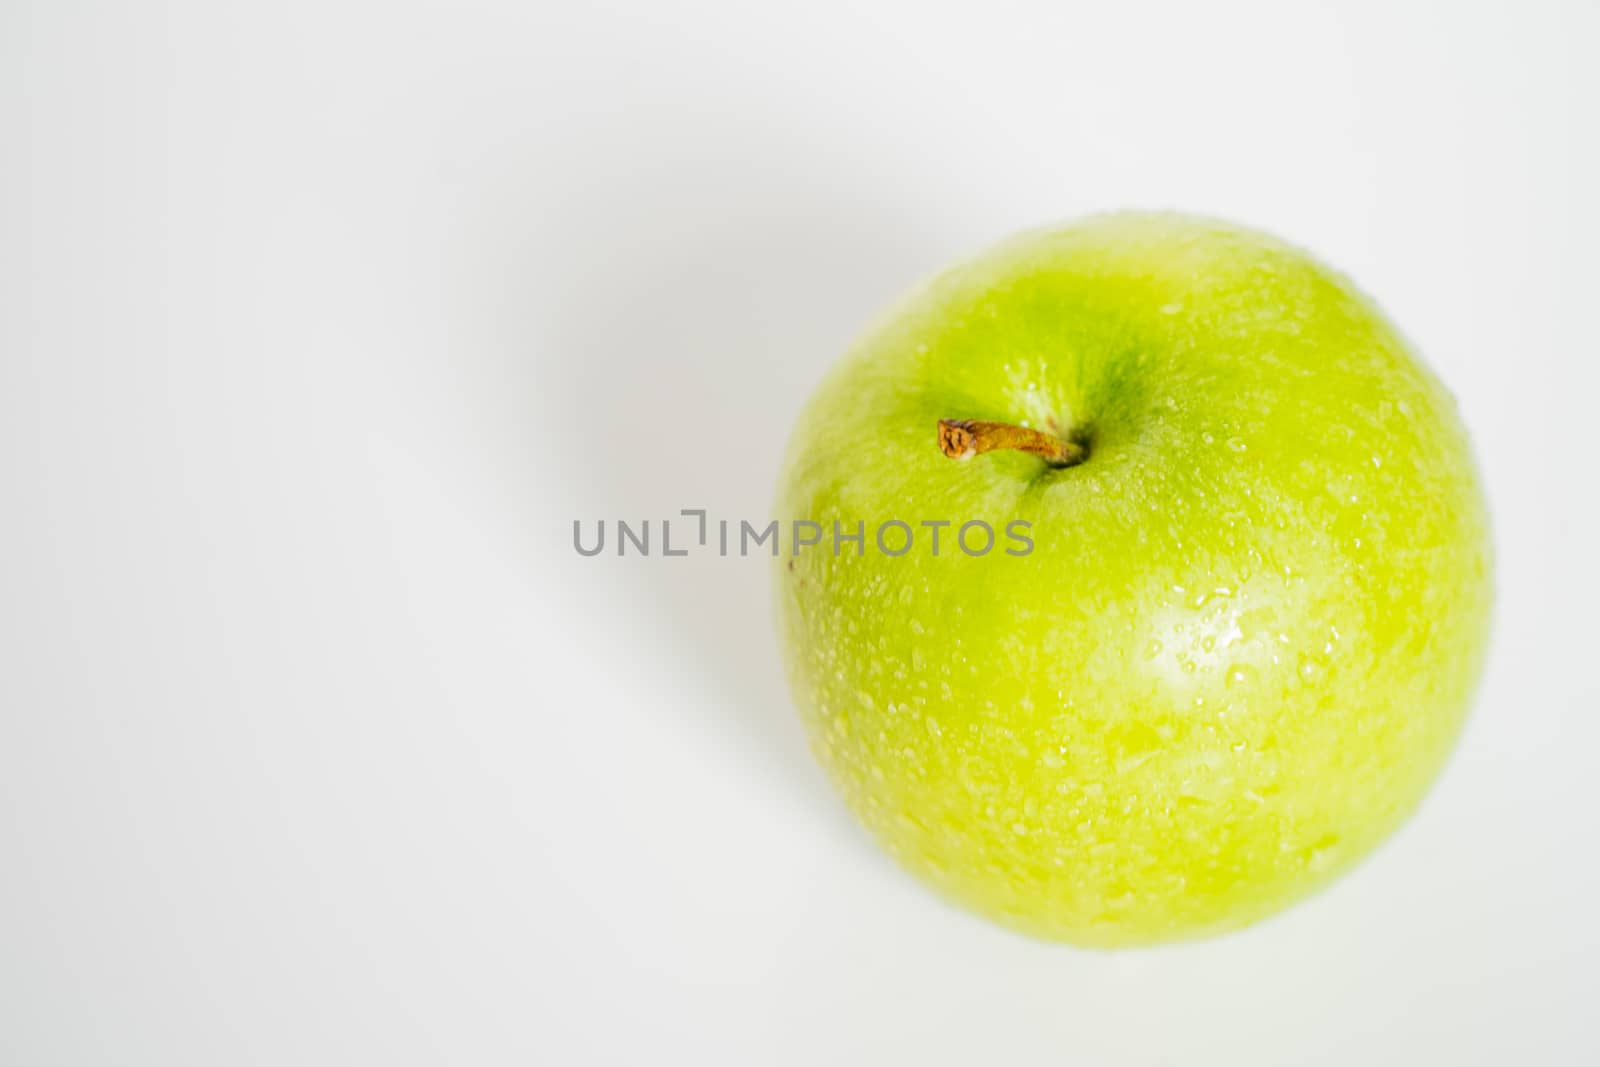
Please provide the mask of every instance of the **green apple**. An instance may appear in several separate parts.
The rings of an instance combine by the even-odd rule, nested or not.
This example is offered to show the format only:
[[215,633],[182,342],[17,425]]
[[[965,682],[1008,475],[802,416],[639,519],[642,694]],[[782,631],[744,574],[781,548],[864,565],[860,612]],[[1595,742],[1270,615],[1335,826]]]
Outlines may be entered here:
[[791,683],[815,752],[859,819],[898,861],[954,901],[1032,935],[1085,945],[1120,946],[1215,934],[1273,913],[1331,881],[1392,832],[1418,804],[1459,734],[1484,653],[1492,595],[1487,518],[1467,439],[1450,397],[1383,315],[1344,277],[1276,238],[1214,220],[1128,213],[1020,235],[926,283],[867,333],[817,390],[791,438],[777,504],[781,517],[820,523],[821,544],[787,546],[776,566],[778,612]]

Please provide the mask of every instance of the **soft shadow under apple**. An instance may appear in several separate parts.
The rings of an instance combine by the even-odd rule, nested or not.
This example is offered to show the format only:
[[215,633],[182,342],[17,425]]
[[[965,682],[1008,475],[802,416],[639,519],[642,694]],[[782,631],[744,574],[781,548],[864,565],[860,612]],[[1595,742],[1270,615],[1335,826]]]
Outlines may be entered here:
[[[642,117],[601,134],[587,129],[579,140],[508,170],[503,201],[474,235],[487,260],[475,274],[494,282],[489,364],[472,369],[473,403],[518,432],[507,455],[495,457],[510,492],[525,494],[556,472],[577,515],[551,514],[548,501],[527,501],[556,550],[570,555],[580,585],[608,566],[627,567],[633,610],[657,620],[652,629],[676,658],[707,676],[713,698],[693,711],[709,719],[693,724],[735,744],[761,768],[762,777],[808,793],[807,810],[846,818],[811,758],[787,691],[771,618],[768,560],[717,557],[714,546],[681,559],[659,558],[660,521],[684,508],[706,508],[712,518],[766,520],[787,431],[814,383],[876,310],[949,253],[911,219],[893,188],[873,188],[840,145],[790,139],[769,128],[704,122],[652,140]],[[606,558],[580,559],[570,544],[573,517],[592,532],[597,519],[652,520],[656,557],[616,560],[614,527]],[[538,170],[554,158],[571,163],[565,177]],[[694,521],[678,519],[673,542],[689,541]]]

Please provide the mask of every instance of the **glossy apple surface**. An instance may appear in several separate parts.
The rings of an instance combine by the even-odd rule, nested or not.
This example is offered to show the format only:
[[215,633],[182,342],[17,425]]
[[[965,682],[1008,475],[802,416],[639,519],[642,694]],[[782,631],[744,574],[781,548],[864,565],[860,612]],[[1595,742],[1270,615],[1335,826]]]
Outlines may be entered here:
[[[1135,213],[1020,235],[926,283],[870,331],[822,383],[793,431],[776,507],[781,518],[815,520],[828,532],[819,546],[783,550],[776,566],[778,614],[794,694],[816,753],[855,814],[902,865],[959,903],[1029,934],[1086,945],[1118,946],[1206,935],[1249,923],[1317,890],[1370,851],[1417,806],[1459,734],[1484,652],[1492,594],[1486,511],[1453,400],[1376,307],[1345,278],[1278,239],[1216,221]],[[1021,424],[1085,444],[1084,462],[1061,469],[1015,450],[947,460],[934,444],[937,421],[957,417]],[[969,556],[955,541],[957,526],[976,519],[997,532],[991,551]],[[912,549],[894,557],[875,544],[878,526],[896,518],[914,530]],[[835,520],[846,534],[865,523],[865,547],[831,545]],[[1016,519],[1028,522],[1029,553],[1004,533]],[[945,520],[936,556],[926,522]]]

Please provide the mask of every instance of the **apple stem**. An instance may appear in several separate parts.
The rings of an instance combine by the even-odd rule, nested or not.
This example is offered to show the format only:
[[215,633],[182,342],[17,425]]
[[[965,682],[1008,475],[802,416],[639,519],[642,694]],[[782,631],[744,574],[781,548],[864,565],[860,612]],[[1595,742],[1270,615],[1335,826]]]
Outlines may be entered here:
[[946,457],[962,458],[1002,449],[1022,451],[1039,457],[1052,467],[1070,467],[1087,459],[1087,449],[1080,443],[1063,439],[1031,428],[990,421],[941,419],[938,423],[938,446]]

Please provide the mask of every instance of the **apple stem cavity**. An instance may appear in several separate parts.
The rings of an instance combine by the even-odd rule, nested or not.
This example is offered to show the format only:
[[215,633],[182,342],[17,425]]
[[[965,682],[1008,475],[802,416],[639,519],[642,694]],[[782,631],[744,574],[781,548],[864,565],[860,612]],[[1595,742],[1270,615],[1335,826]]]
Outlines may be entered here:
[[938,423],[938,446],[946,457],[961,459],[997,450],[1016,450],[1037,456],[1053,467],[1064,468],[1082,463],[1088,456],[1087,448],[1078,441],[1068,440],[1027,427],[993,421],[940,419]]

